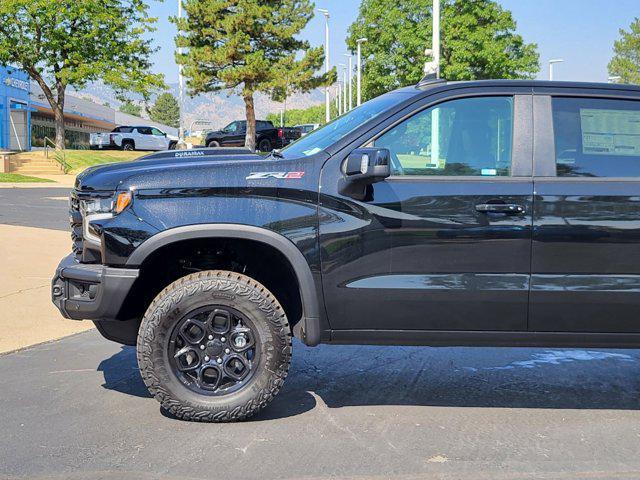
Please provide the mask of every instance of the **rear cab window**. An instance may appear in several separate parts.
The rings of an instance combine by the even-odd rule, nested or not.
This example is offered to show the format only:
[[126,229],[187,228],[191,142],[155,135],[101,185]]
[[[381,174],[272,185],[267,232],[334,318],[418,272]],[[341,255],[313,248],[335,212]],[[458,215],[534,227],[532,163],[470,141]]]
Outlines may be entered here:
[[553,97],[552,102],[552,109],[555,147],[556,173],[558,177],[640,177],[640,102],[632,100],[587,98]]

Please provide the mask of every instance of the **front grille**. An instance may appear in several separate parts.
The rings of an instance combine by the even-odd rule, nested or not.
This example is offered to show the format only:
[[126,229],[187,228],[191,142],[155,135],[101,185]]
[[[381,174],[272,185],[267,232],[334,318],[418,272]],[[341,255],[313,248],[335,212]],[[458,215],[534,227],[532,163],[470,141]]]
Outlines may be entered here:
[[70,202],[69,219],[71,228],[72,250],[77,260],[81,262],[83,250],[83,218],[80,209],[80,203],[77,195],[75,191],[72,191],[70,195]]

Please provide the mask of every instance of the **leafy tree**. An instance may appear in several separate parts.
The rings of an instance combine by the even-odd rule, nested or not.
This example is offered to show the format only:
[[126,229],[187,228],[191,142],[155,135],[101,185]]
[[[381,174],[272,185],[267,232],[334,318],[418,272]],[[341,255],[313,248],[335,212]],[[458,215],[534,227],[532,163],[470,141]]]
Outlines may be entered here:
[[133,103],[131,100],[127,99],[119,106],[119,111],[123,113],[140,117],[141,115],[141,109],[142,111],[141,105]]
[[149,111],[150,117],[152,120],[175,128],[179,128],[180,116],[180,109],[179,104],[175,97],[169,93],[165,92],[158,96],[155,103]]
[[64,111],[66,87],[82,88],[89,82],[101,79],[117,92],[134,91],[147,97],[150,90],[163,85],[162,76],[151,74],[149,56],[153,51],[148,40],[143,38],[146,33],[152,31],[155,20],[147,15],[147,7],[143,0],[0,0],[0,64],[11,64],[24,70],[42,89],[54,113],[56,132],[56,147],[64,149]]
[[620,39],[614,42],[614,55],[608,66],[609,74],[613,76],[620,76],[621,83],[640,84],[640,18],[635,18],[631,24],[628,32],[623,29],[619,29]]
[[323,47],[311,48],[308,42],[295,38],[313,16],[313,5],[310,0],[281,0],[276,2],[268,0],[182,0],[187,16],[181,19],[173,18],[182,33],[176,39],[177,46],[187,50],[176,55],[176,61],[184,67],[183,72],[191,95],[226,90],[238,92],[244,100],[247,124],[245,143],[251,150],[255,149],[255,123],[254,92],[266,92],[275,100],[281,100],[294,91],[304,92],[320,86],[332,83],[335,73],[317,75],[317,71],[323,66],[324,58]]
[[[539,57],[536,44],[525,44],[521,36],[515,33],[516,24],[510,12],[504,9],[493,0],[442,0],[441,43],[441,76],[449,80],[463,80],[497,78],[531,78],[539,69]],[[372,98],[395,88],[417,83],[423,77],[423,67],[426,60],[424,50],[432,45],[432,10],[433,0],[407,0],[400,2],[389,2],[385,0],[362,0],[358,18],[349,28],[348,46],[352,51],[356,51],[356,39],[363,37],[369,38],[362,46],[364,62],[362,86],[364,98]]]

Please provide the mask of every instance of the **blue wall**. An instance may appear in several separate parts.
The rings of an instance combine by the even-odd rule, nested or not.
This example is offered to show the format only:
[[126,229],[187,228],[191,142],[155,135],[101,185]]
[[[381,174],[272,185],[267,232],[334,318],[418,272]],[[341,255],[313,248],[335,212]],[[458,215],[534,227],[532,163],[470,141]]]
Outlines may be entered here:
[[[30,115],[31,108],[29,96],[30,86],[30,81],[28,75],[23,71],[10,67],[4,67],[0,66],[0,149],[7,149],[9,146],[9,142],[11,130],[10,121],[10,109],[13,108],[27,109],[28,132],[30,132]],[[31,138],[29,133],[27,137],[27,149],[30,149]]]

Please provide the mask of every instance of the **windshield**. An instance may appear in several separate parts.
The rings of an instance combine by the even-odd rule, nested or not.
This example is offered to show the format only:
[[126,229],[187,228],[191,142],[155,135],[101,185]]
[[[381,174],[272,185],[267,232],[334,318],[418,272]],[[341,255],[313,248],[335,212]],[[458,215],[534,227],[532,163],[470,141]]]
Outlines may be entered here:
[[367,121],[377,116],[384,111],[394,106],[404,99],[396,94],[392,93],[388,93],[371,100],[332,121],[324,126],[310,133],[283,149],[282,153],[289,157],[293,157],[310,156],[323,150],[344,137]]

